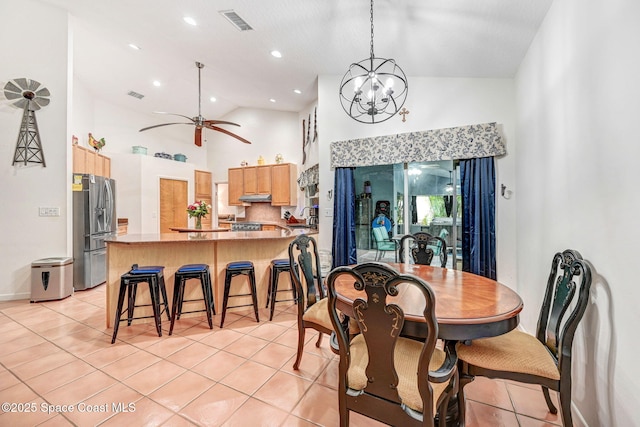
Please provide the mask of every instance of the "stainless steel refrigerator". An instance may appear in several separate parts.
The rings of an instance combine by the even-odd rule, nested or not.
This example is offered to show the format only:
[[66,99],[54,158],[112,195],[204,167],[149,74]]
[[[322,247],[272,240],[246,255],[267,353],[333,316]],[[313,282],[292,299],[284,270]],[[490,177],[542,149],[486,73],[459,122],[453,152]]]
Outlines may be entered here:
[[117,235],[117,225],[115,195],[115,183],[113,179],[87,174],[74,174],[72,183],[73,199],[73,215],[74,287],[77,291],[94,287],[106,281],[106,239]]

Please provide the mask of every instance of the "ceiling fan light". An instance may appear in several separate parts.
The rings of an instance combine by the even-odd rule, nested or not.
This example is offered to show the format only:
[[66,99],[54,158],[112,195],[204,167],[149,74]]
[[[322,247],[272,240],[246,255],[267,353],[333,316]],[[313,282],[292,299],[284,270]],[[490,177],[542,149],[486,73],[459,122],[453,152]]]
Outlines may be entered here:
[[197,25],[197,23],[194,18],[188,16],[184,16],[186,17],[183,17],[184,22],[190,25],[195,26]]
[[297,94],[302,94],[302,91],[298,89],[294,89],[293,92]]
[[216,97],[212,97],[214,96],[210,97],[210,102],[215,102],[217,101]]
[[156,80],[155,81],[154,79],[153,84],[156,87],[160,87],[162,85],[160,81]]
[[135,44],[133,43],[128,44],[129,47],[135,50],[141,50],[141,48]]
[[282,55],[280,51],[276,50],[272,50],[271,53],[272,56],[276,58],[282,58]]

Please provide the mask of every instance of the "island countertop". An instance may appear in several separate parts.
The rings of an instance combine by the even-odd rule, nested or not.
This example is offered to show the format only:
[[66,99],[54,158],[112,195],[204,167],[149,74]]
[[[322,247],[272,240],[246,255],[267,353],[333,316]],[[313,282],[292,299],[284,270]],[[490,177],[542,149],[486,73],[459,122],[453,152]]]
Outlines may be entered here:
[[[172,301],[175,271],[185,264],[209,264],[216,309],[219,314],[222,308],[223,287],[227,263],[237,261],[250,261],[254,264],[259,306],[264,308],[266,301],[271,260],[276,259],[288,258],[288,246],[300,234],[316,234],[317,230],[288,228],[271,231],[241,231],[146,234],[130,234],[118,236],[107,240],[107,267],[106,320],[107,327],[112,327],[114,321],[121,275],[129,271],[132,265],[164,265],[164,277],[169,301]],[[192,299],[202,298],[201,286],[189,285],[184,297],[185,301]],[[140,286],[136,300],[148,300],[149,296],[147,286]],[[135,316],[152,314],[149,307],[136,308]],[[185,312],[201,307],[201,301],[191,303],[191,307],[185,308]],[[234,279],[234,287],[243,288],[242,279]],[[239,297],[237,302],[242,304],[244,299],[250,302],[249,297]],[[145,319],[134,322],[149,322],[153,319]],[[288,280],[288,275],[282,275],[281,280]],[[282,288],[286,289],[289,284],[283,283]]]
[[175,233],[128,234],[107,239],[107,243],[137,244],[144,243],[163,243],[186,242],[211,241],[263,240],[264,239],[286,239],[294,237],[301,234],[315,234],[318,230],[308,229],[290,229],[288,228],[271,231],[233,231],[211,232]]

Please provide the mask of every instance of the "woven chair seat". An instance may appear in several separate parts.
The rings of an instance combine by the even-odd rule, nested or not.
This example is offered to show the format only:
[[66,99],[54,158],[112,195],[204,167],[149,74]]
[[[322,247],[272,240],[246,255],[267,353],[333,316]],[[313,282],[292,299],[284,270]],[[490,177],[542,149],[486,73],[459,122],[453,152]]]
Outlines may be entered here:
[[[423,413],[423,408],[422,400],[420,396],[416,379],[420,354],[423,348],[423,343],[411,339],[399,338],[396,344],[394,355],[395,366],[398,376],[398,394],[405,405],[411,409]],[[354,390],[364,390],[367,384],[366,368],[368,363],[368,352],[366,343],[363,335],[359,335],[352,340],[350,347],[351,362],[348,372],[348,388]],[[445,351],[435,348],[429,366],[430,370],[435,371],[441,366],[445,359]],[[433,407],[436,408],[438,400],[449,384],[448,380],[443,383],[430,383],[433,389]]]
[[[314,323],[322,326],[329,330],[333,330],[333,326],[330,319],[327,306],[328,302],[327,298],[323,298],[307,309],[303,316],[303,321]],[[356,320],[350,317],[349,326],[349,333],[353,335],[361,333]]]
[[556,380],[560,380],[560,374],[553,358],[546,347],[532,335],[516,330],[514,330],[506,334],[495,337],[474,340],[471,345],[459,344],[457,348],[459,359],[475,366],[498,371],[514,372],[538,376]]

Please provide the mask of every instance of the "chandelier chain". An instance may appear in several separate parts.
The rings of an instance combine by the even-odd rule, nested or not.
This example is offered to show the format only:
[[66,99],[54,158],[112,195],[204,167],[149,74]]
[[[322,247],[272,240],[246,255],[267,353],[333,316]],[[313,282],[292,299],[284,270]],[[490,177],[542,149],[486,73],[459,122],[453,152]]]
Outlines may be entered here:
[[371,31],[370,52],[370,56],[372,60],[374,57],[374,30],[373,9],[373,0],[371,0],[370,5],[370,17]]

